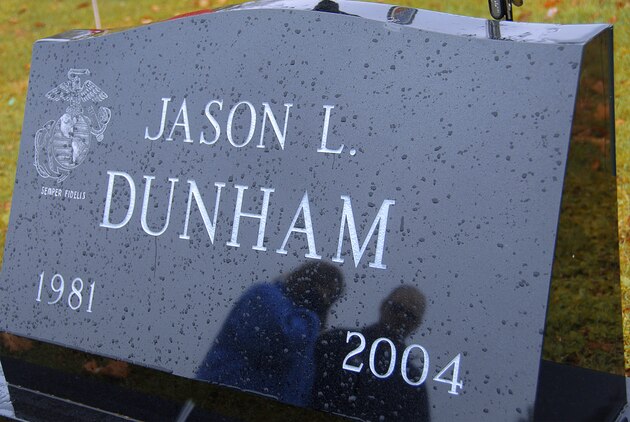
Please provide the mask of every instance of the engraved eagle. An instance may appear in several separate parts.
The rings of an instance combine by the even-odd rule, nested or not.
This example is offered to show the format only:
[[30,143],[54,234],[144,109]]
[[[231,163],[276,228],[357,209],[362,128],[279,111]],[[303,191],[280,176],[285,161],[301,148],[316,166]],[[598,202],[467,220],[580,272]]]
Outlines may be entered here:
[[88,102],[86,101],[99,102],[109,97],[108,95],[89,79],[82,83],[79,75],[90,75],[89,69],[70,69],[67,75],[69,80],[62,83],[55,88],[49,91],[46,95],[47,98],[54,101],[60,101],[69,102],[75,106],[79,106],[81,102]]

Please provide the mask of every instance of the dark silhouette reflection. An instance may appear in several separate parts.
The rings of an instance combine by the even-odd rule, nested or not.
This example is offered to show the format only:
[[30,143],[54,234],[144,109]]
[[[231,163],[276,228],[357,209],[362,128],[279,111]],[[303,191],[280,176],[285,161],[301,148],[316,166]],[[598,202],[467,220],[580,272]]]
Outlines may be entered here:
[[315,11],[333,13],[346,15],[353,16],[358,16],[344,12],[339,9],[339,4],[334,1],[330,0],[322,0],[317,4],[313,10]]
[[317,339],[331,306],[339,297],[343,289],[343,275],[337,268],[327,263],[316,262],[305,264],[287,276],[285,280],[254,285],[244,293],[234,306],[197,372],[197,378],[270,395],[283,402],[303,406],[309,403],[314,377],[314,350]]
[[[401,286],[392,291],[380,306],[380,318],[376,324],[360,329],[335,329],[323,333],[318,340],[315,353],[317,372],[313,389],[312,405],[316,408],[368,420],[383,420],[418,421],[429,420],[428,398],[425,383],[417,388],[406,383],[401,375],[401,356],[406,347],[405,340],[421,323],[426,303],[424,295],[413,286]],[[387,338],[392,342],[397,352],[395,367],[391,375],[384,379],[379,379],[372,374],[369,363],[371,345],[379,338]],[[391,352],[388,346],[376,348],[373,365],[376,372],[382,375],[387,373],[391,360]],[[365,338],[365,349],[346,362],[355,367],[363,365],[361,371],[357,373],[342,369],[342,365],[348,354],[357,349],[360,343],[359,337],[353,336],[346,342],[348,331],[361,333]],[[419,380],[422,370],[409,359],[406,372],[411,380]]]

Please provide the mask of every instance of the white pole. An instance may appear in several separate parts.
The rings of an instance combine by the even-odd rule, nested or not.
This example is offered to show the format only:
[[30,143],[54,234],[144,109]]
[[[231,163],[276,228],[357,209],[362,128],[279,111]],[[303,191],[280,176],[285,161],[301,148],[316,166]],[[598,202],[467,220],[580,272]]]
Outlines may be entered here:
[[92,4],[93,8],[94,16],[95,21],[96,29],[101,29],[101,23],[98,6],[97,1],[98,0],[92,0]]

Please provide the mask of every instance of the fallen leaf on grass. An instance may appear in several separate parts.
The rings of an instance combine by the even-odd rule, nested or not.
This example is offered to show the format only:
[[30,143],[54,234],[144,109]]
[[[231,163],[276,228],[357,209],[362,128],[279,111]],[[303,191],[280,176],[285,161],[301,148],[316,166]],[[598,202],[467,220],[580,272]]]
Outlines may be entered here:
[[591,170],[594,171],[598,171],[601,167],[601,162],[599,159],[595,159],[591,164]]
[[95,360],[90,360],[83,365],[83,369],[91,373],[96,375],[100,375],[118,379],[128,378],[130,370],[128,363],[123,362],[119,361],[109,360],[105,366],[99,366]]
[[526,22],[530,20],[532,15],[532,12],[528,10],[524,10],[526,11],[519,12],[516,20]]
[[595,342],[593,341],[588,343],[588,348],[596,350],[601,350],[605,352],[610,352],[614,349],[614,345],[610,344],[611,343]]
[[595,111],[593,115],[594,119],[603,121],[608,119],[608,108],[606,104],[600,104],[602,103],[598,104]]
[[544,7],[548,9],[551,8],[555,7],[561,3],[561,0],[548,0],[544,2]]
[[117,361],[110,361],[106,366],[101,369],[101,374],[107,376],[120,379],[128,377],[130,371],[128,363]]
[[33,348],[33,341],[26,339],[7,333],[0,333],[0,339],[4,347],[6,347],[11,353],[27,351]]
[[598,94],[604,94],[605,89],[604,84],[605,83],[601,80],[596,80],[598,81],[593,82],[590,87],[592,91]]
[[99,373],[100,368],[95,360],[90,360],[84,364],[83,369],[90,373],[95,374]]
[[89,7],[89,2],[83,2],[77,5],[77,9],[81,9]]

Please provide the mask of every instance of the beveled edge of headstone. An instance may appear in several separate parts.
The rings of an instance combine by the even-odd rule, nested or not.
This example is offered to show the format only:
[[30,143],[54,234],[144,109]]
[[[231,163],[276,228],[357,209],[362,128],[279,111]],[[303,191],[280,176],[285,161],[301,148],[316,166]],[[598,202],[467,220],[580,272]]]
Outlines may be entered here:
[[[429,32],[450,35],[483,39],[496,39],[496,36],[489,32],[489,23],[500,26],[500,41],[552,44],[585,44],[606,29],[613,27],[609,24],[555,24],[497,21],[387,4],[350,0],[335,1],[342,13],[333,13],[314,10],[321,1],[315,0],[259,0],[212,10],[203,10],[179,16],[163,21],[153,23],[145,26],[161,25],[184,19],[193,19],[221,13],[233,13],[241,11],[264,10],[276,10],[307,11],[329,15],[334,14],[343,19],[354,19],[361,18],[383,23],[393,27],[404,26]],[[37,42],[67,42],[99,37],[140,28],[136,27],[102,30],[88,29],[68,31],[38,40]],[[391,18],[390,13],[393,9],[401,9],[413,11],[413,18],[408,22],[401,23]]]
[[2,366],[0,361],[0,416],[11,418],[15,418],[15,415],[8,387],[7,381],[6,381]]

